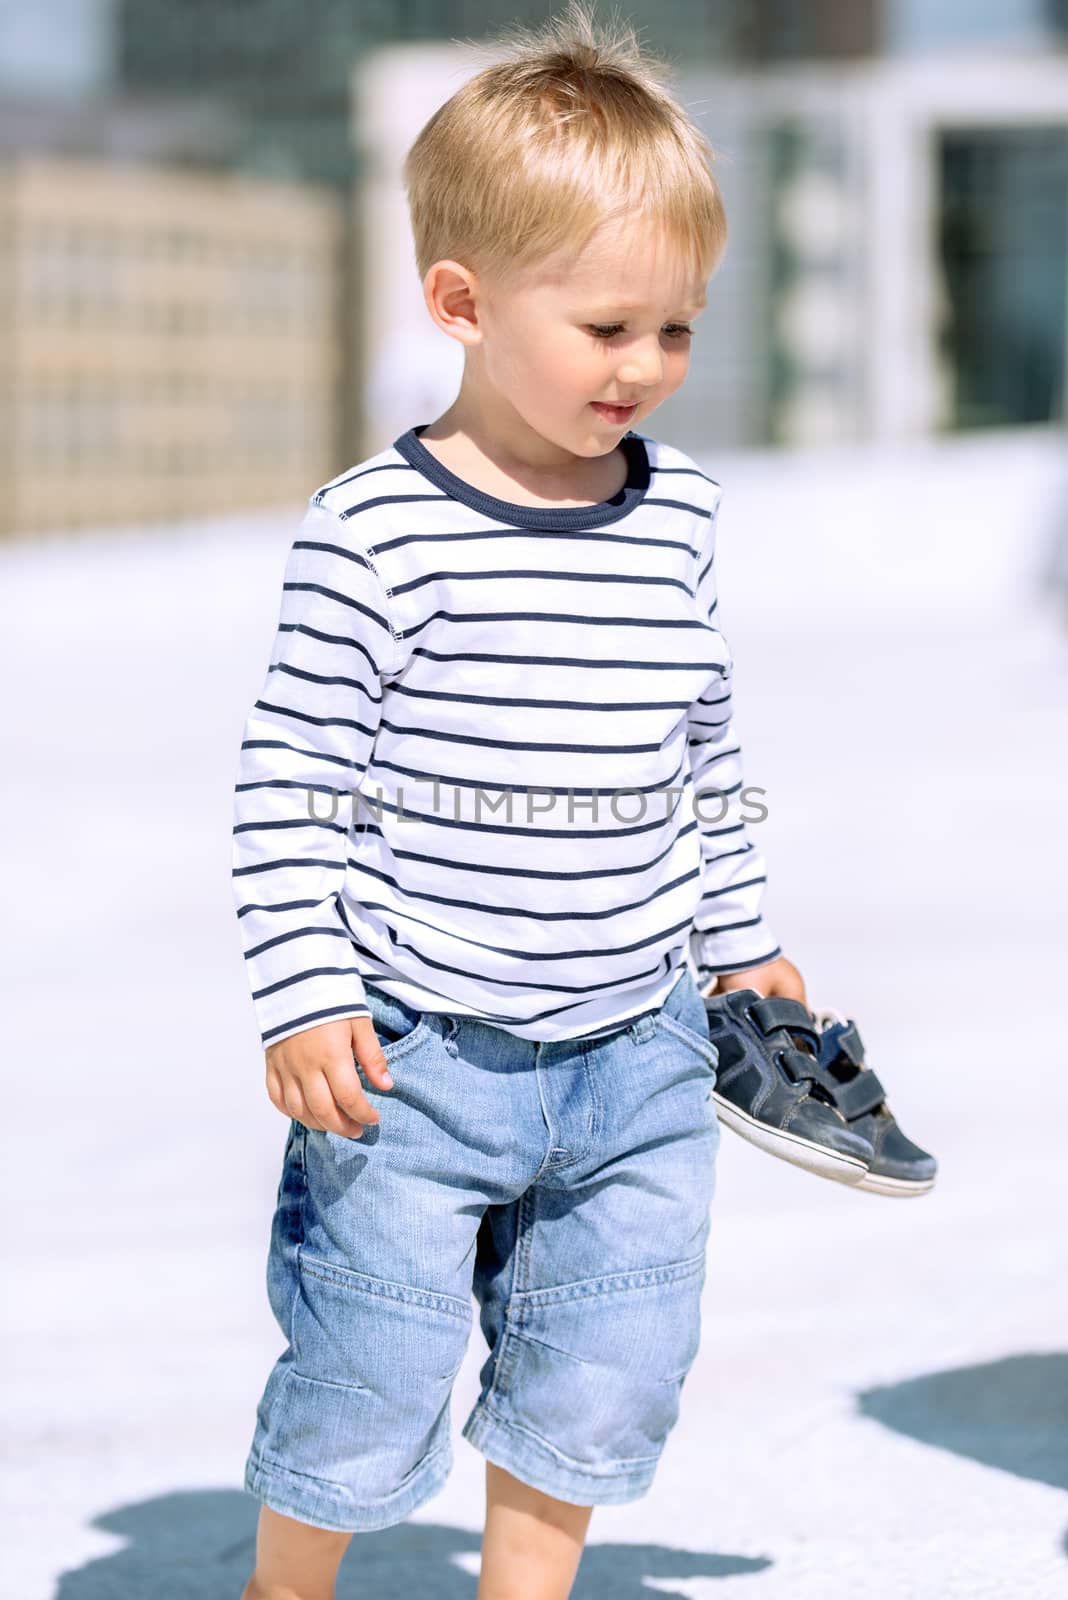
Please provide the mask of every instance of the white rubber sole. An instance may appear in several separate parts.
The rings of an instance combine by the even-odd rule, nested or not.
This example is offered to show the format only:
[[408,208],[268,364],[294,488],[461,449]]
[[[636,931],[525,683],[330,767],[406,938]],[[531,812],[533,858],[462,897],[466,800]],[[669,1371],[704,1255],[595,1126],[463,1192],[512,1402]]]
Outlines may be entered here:
[[906,1198],[926,1194],[935,1186],[935,1177],[922,1180],[904,1180],[870,1172],[854,1187],[873,1193],[896,1198]]
[[929,1193],[937,1179],[905,1180],[873,1173],[859,1160],[830,1151],[788,1131],[773,1129],[743,1111],[712,1090],[719,1120],[749,1142],[764,1151],[812,1173],[866,1192],[894,1198],[910,1198]]
[[868,1169],[863,1160],[831,1151],[787,1130],[774,1130],[742,1110],[712,1089],[719,1121],[761,1150],[815,1174],[856,1188],[868,1174]]

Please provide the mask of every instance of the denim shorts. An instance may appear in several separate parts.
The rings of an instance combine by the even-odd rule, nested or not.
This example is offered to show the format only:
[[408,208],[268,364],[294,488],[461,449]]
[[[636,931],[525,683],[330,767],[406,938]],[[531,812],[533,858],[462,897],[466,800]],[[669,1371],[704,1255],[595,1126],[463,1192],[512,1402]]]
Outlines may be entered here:
[[268,1300],[288,1344],[265,1381],[244,1478],[246,1490],[275,1511],[329,1530],[372,1531],[398,1523],[442,1488],[452,1467],[450,1401],[477,1307],[489,1353],[480,1372],[481,1392],[464,1424],[463,1436],[487,1458],[552,1497],[583,1505],[623,1503],[645,1494],[678,1413],[682,1385],[698,1350],[706,1249],[720,1132],[712,1093],[718,1061],[692,971],[684,964],[664,1005],[603,1036],[537,1043],[468,1017],[417,1011],[368,983],[366,993],[395,1087],[385,1092],[360,1079],[381,1120],[355,1139],[290,1121],[267,1261]]

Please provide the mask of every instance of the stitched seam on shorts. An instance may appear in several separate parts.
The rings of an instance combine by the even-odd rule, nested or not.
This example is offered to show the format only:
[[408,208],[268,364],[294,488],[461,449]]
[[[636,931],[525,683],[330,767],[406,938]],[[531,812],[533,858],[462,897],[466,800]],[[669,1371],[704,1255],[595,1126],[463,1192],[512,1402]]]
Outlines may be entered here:
[[509,1296],[509,1305],[516,1296],[521,1295],[528,1276],[537,1204],[537,1186],[531,1185],[524,1193],[521,1199],[517,1225],[514,1271]]
[[[264,1467],[271,1468],[284,1475],[306,1480],[312,1483],[327,1485],[340,1491],[347,1496],[351,1494],[351,1486],[317,1475],[303,1472],[261,1451],[258,1455],[253,1455],[253,1464],[259,1470]],[[448,1453],[448,1446],[438,1446],[412,1468],[395,1488],[394,1494],[398,1494],[409,1485],[410,1481],[439,1457],[446,1457]]]
[[424,1037],[432,1031],[423,1016],[410,1031],[399,1039],[388,1041],[381,1047],[386,1058],[391,1062],[401,1057],[424,1042]]
[[550,1351],[553,1355],[560,1356],[574,1363],[587,1367],[593,1365],[588,1360],[571,1352],[564,1350],[533,1334],[527,1328],[517,1327],[513,1331],[513,1337],[520,1342],[536,1345],[540,1348]]
[[[706,1264],[706,1254],[704,1250],[699,1254],[679,1262],[654,1267],[631,1269],[623,1273],[609,1274],[564,1284],[516,1292],[516,1296],[522,1303],[523,1308],[640,1289],[681,1281],[698,1273]],[[525,1319],[522,1315],[515,1319],[520,1327]]]
[[718,1066],[718,1054],[714,1045],[696,1031],[672,1016],[661,1014],[656,1017],[656,1022],[667,1030],[691,1044],[707,1060],[709,1067],[714,1065],[708,1058],[709,1052],[716,1052]]
[[296,1321],[297,1309],[301,1296],[299,1265],[300,1255],[305,1236],[304,1223],[304,1209],[308,1187],[306,1160],[306,1147],[307,1127],[301,1122],[295,1143],[299,1145],[299,1156],[298,1163],[300,1186],[300,1195],[297,1210],[297,1218],[299,1237],[294,1252],[297,1269],[294,1273],[293,1295],[290,1307],[289,1327],[290,1341],[295,1359],[297,1358],[296,1335]]
[[314,1483],[326,1485],[343,1493],[349,1492],[344,1484],[328,1478],[314,1474],[303,1472],[271,1456],[264,1452],[260,1452],[254,1459],[262,1471],[263,1467],[271,1468],[285,1475]]
[[603,1124],[603,1106],[596,1087],[595,1076],[590,1065],[590,1046],[584,1045],[582,1051],[582,1064],[591,1103],[591,1111],[587,1134],[587,1140],[583,1155],[587,1155],[599,1138]]
[[334,1388],[349,1392],[359,1392],[368,1393],[373,1392],[370,1386],[356,1383],[345,1383],[311,1375],[300,1370],[298,1366],[295,1364],[290,1367],[287,1377],[295,1377],[305,1382]]
[[[545,1450],[547,1454],[573,1471],[595,1481],[617,1478],[620,1474],[610,1471],[595,1473],[588,1464],[579,1462],[560,1451],[535,1431],[520,1424],[511,1418],[506,1418],[499,1412],[483,1403],[483,1408],[488,1414],[488,1421],[510,1433],[521,1435],[534,1441]],[[618,1458],[617,1465],[625,1467],[634,1466],[643,1467],[660,1459],[658,1452],[645,1457],[629,1458]]]
[[486,1394],[487,1401],[499,1392],[507,1392],[507,1383],[511,1376],[519,1353],[515,1337],[515,1318],[512,1310],[521,1263],[525,1266],[530,1229],[523,1226],[527,1211],[533,1209],[535,1191],[531,1186],[519,1197],[516,1224],[516,1239],[511,1254],[512,1273],[506,1298],[499,1345],[496,1351],[490,1386]]
[[301,1247],[298,1253],[299,1273],[356,1293],[363,1293],[439,1311],[467,1324],[472,1316],[470,1306],[456,1297],[388,1280],[383,1280],[350,1268],[344,1268],[310,1255]]

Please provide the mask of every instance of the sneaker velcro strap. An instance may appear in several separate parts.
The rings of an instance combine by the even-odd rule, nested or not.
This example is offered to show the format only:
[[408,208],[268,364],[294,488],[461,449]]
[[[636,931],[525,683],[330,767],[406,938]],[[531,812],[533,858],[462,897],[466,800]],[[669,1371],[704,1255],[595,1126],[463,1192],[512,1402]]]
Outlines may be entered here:
[[844,1083],[837,1083],[834,1088],[834,1096],[836,1104],[846,1118],[851,1120],[875,1109],[885,1098],[885,1091],[875,1072],[870,1069],[864,1069],[853,1079]]
[[812,1034],[817,1032],[813,1017],[801,1002],[794,999],[776,996],[759,1000],[748,1008],[750,1015],[754,1018],[765,1035],[780,1027],[802,1029]]
[[818,1078],[822,1081],[821,1070],[816,1060],[811,1056],[797,1049],[785,1048],[776,1052],[776,1057],[792,1082],[796,1083],[806,1079]]
[[836,1037],[835,1042],[837,1050],[844,1054],[851,1064],[857,1067],[862,1067],[864,1060],[864,1050],[860,1034],[854,1021],[850,1020],[847,1027]]

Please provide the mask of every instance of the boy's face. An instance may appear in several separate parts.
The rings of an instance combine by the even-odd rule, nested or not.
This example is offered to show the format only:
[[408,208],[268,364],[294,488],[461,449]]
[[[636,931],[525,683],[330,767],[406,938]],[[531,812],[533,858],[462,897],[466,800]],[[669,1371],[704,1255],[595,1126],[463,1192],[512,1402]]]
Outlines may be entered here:
[[[581,253],[537,265],[516,288],[474,283],[474,314],[461,336],[469,348],[464,388],[515,452],[541,459],[545,465],[566,465],[566,455],[592,458],[611,452],[628,429],[635,427],[683,383],[688,369],[691,324],[705,303],[707,280],[679,259],[655,231],[637,221],[602,224]],[[598,410],[598,404],[634,404],[630,411]]]

